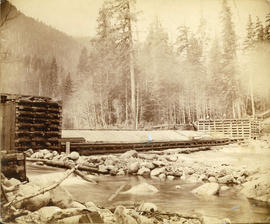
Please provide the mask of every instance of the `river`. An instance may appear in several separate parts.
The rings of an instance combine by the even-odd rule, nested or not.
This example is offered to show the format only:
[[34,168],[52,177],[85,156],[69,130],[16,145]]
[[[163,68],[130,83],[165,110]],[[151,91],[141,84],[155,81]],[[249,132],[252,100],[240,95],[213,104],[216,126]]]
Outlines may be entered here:
[[[141,177],[133,176],[99,176],[95,179],[99,181],[98,185],[92,185],[82,180],[78,177],[72,176],[61,185],[71,193],[74,199],[80,202],[92,201],[96,204],[104,207],[119,204],[130,204],[131,201],[136,202],[153,202],[161,209],[172,212],[178,212],[192,214],[199,213],[207,216],[221,219],[228,218],[233,222],[238,223],[265,222],[270,216],[270,208],[248,200],[237,193],[235,189],[231,189],[220,193],[219,197],[198,198],[191,193],[191,190],[199,186],[198,184],[186,183],[181,180],[165,181],[150,179],[145,179]],[[120,194],[110,202],[108,200],[113,193],[122,185],[126,183],[128,188],[142,182],[146,182],[153,185],[159,189],[159,192],[153,195],[143,196]],[[49,167],[45,166],[41,167],[27,163],[27,174],[31,181],[37,181],[47,178],[54,179],[60,176],[64,169]],[[175,185],[180,185],[182,189],[176,189]]]

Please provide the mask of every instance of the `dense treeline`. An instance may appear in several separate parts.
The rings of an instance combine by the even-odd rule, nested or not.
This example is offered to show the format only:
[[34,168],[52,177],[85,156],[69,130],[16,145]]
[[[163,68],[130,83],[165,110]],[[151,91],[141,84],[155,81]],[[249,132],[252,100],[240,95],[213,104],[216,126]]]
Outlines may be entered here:
[[[124,0],[106,1],[98,13],[96,36],[83,48],[68,45],[70,49],[64,49],[65,55],[59,57],[55,52],[51,52],[51,57],[45,57],[41,55],[24,55],[24,65],[28,70],[28,74],[36,74],[38,78],[34,79],[29,75],[29,86],[36,94],[52,96],[63,100],[64,112],[64,128],[87,128],[130,127],[134,128],[166,124],[177,124],[190,123],[199,119],[213,118],[237,118],[251,116],[270,108],[270,86],[266,84],[270,79],[269,61],[270,57],[270,13],[265,17],[265,21],[250,16],[246,22],[246,35],[245,39],[239,37],[235,29],[231,11],[226,0],[223,0],[220,9],[220,27],[221,33],[214,35],[209,32],[207,21],[202,17],[197,28],[180,25],[178,29],[176,40],[172,42],[158,17],[151,23],[146,38],[143,42],[135,41],[133,28],[139,15],[133,12],[134,1]],[[80,55],[71,55],[75,48],[80,51]],[[65,58],[72,58],[68,66]]]
[[[269,49],[269,37],[270,15],[266,16],[265,26],[257,17],[254,23],[250,15],[247,25],[247,38],[243,41],[238,38],[234,25],[230,8],[225,0],[221,4],[221,17],[220,24],[222,34],[211,39],[208,32],[206,20],[202,17],[196,32],[185,26],[179,26],[178,33],[175,43],[170,42],[167,34],[158,18],[151,24],[145,41],[133,43],[133,49],[130,48],[130,35],[132,31],[127,28],[127,17],[135,23],[137,15],[131,12],[126,13],[120,8],[127,0],[106,1],[99,13],[98,25],[96,38],[92,41],[90,50],[83,49],[81,55],[78,67],[78,77],[82,77],[83,87],[78,89],[70,104],[74,110],[69,112],[70,116],[76,117],[74,125],[81,127],[90,127],[127,126],[131,127],[135,123],[140,126],[164,124],[172,124],[189,123],[202,118],[234,118],[250,116],[269,107],[269,99],[270,95],[269,88],[265,88],[265,92],[261,95],[254,90],[256,83],[250,79],[257,74],[242,69],[244,58],[249,61],[250,70],[257,63],[255,53],[260,54],[263,48]],[[135,89],[132,91],[130,71],[130,65],[134,63],[135,79]],[[258,78],[264,82],[270,74],[268,70],[261,73]],[[135,116],[132,115],[132,95],[135,91]],[[129,59],[130,51],[134,51],[134,62]],[[267,63],[261,62],[261,67],[266,67]],[[269,50],[265,57],[269,58]],[[73,106],[81,104],[77,108]]]

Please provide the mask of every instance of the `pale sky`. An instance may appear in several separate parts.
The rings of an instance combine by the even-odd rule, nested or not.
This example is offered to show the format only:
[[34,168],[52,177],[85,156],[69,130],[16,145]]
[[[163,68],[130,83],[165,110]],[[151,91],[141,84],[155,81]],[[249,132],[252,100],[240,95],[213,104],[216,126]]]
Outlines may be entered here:
[[[145,39],[149,25],[157,15],[160,19],[163,26],[169,34],[170,38],[174,39],[178,25],[189,25],[194,30],[196,30],[201,14],[206,19],[210,33],[218,32],[220,23],[219,15],[220,13],[222,0],[137,0],[136,7],[137,11],[143,11],[138,16],[138,20],[136,29],[140,39]],[[26,15],[35,18],[68,34],[74,36],[83,37],[95,35],[96,21],[98,15],[98,11],[102,4],[103,0],[10,0],[16,7]],[[244,34],[248,15],[250,14],[254,17],[259,16],[263,21],[266,14],[270,12],[270,2],[267,0],[228,0],[232,10],[233,18],[238,35],[243,36]]]

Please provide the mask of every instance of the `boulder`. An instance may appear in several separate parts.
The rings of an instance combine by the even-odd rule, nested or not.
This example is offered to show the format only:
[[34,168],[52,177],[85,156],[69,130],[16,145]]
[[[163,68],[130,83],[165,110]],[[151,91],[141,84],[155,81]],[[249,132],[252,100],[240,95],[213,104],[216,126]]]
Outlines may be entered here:
[[58,152],[54,150],[52,153],[54,157],[59,155],[59,153]]
[[80,220],[82,216],[83,215],[76,215],[78,216],[73,216],[62,219],[57,222],[57,223],[61,224],[59,223],[64,224],[79,224]]
[[137,174],[141,176],[149,176],[151,171],[149,168],[143,167],[139,169]]
[[192,191],[193,194],[202,195],[202,196],[217,195],[219,192],[219,184],[215,183],[206,183],[197,188],[193,190]]
[[137,224],[137,222],[133,217],[128,214],[126,208],[123,206],[117,206],[114,212],[114,214],[115,220],[117,224]]
[[224,185],[222,187],[221,185],[220,191],[224,191],[229,190],[229,187]]
[[34,164],[41,166],[45,165],[44,164],[44,162],[42,161],[38,161]]
[[33,149],[29,148],[31,149],[29,149],[24,152],[26,156],[27,157],[31,157],[32,154],[34,154]]
[[53,154],[50,152],[44,155],[44,159],[52,160],[53,158]]
[[140,166],[140,163],[138,162],[132,162],[134,163],[130,163],[128,166],[128,173],[132,173],[130,174],[135,173],[139,170]]
[[187,176],[186,181],[189,183],[195,183],[200,182],[199,176],[196,174],[192,174],[194,175]]
[[7,186],[7,187],[20,185],[22,183],[20,181],[14,178],[12,178],[10,179],[5,181],[5,186]]
[[47,154],[51,152],[47,149],[43,149],[39,151],[41,155],[42,153],[43,157]]
[[240,193],[244,194],[247,198],[263,201],[270,203],[270,190],[269,175],[265,174],[267,175],[261,175],[257,178],[251,181],[242,184],[243,187]]
[[178,158],[178,156],[176,155],[170,155],[166,156],[166,159],[171,162],[176,162]]
[[[50,193],[48,192],[43,193],[45,194],[41,194],[29,199],[28,199],[16,204],[15,207],[18,208],[23,208],[30,211],[35,211],[43,207],[48,205],[50,200]],[[32,194],[40,190],[40,187],[31,183],[27,183],[29,184],[21,185],[20,185],[17,195],[20,197],[24,197],[24,196]]]
[[104,223],[103,219],[102,219],[100,214],[98,214],[100,213],[96,211],[92,211],[87,214],[82,215],[79,221],[79,223],[89,223],[89,221],[90,220],[91,220],[90,222],[93,223]]
[[54,189],[50,191],[51,197],[51,204],[53,205],[64,209],[65,208],[70,208],[72,204],[73,200],[71,194],[66,190],[60,186],[59,186]]
[[117,167],[114,166],[113,168],[109,170],[109,173],[113,176],[117,175],[118,171]]
[[47,223],[52,216],[57,212],[61,210],[59,207],[53,206],[46,206],[41,208],[37,211],[40,217],[40,219],[43,223]]
[[125,171],[123,169],[119,169],[116,175],[119,176],[124,176],[125,175]]
[[165,168],[163,167],[161,168],[156,168],[151,171],[150,176],[159,176],[160,174],[165,172]]
[[152,162],[148,161],[147,162],[143,162],[141,163],[141,167],[143,167],[147,168],[151,170],[155,168],[155,166]]
[[165,180],[166,179],[166,175],[163,173],[161,173],[158,177],[160,178],[158,179]]
[[76,201],[72,201],[70,208],[83,208],[83,209],[87,207],[82,204]]
[[183,175],[183,171],[181,169],[177,168],[172,171],[172,175],[176,177],[181,177]]
[[124,192],[121,192],[121,194],[128,194],[145,195],[149,195],[157,193],[159,190],[154,186],[147,183],[143,183],[139,184]]
[[155,204],[146,202],[146,203],[139,204],[141,205],[138,207],[138,211],[143,212],[153,212],[157,211],[157,206]]
[[155,154],[144,154],[140,153],[139,155],[138,153],[138,158],[139,158],[147,160],[156,160],[157,159],[157,155]]
[[229,174],[229,175],[224,176],[220,178],[218,178],[218,183],[223,184],[233,184],[235,181],[233,175]]
[[82,165],[86,163],[85,159],[81,156],[76,160],[76,164]]
[[180,188],[181,190],[181,186],[180,185],[176,185],[175,188],[179,190]]
[[89,201],[90,202],[86,202],[85,205],[87,208],[88,209],[92,211],[98,211],[99,209],[93,202]]
[[94,163],[99,163],[103,162],[102,158],[97,156],[89,156],[87,160],[89,161],[87,162]]
[[75,152],[71,152],[68,156],[68,158],[73,159],[71,160],[75,160],[79,159],[80,156],[79,153],[74,151]]
[[98,168],[99,172],[108,172],[107,167],[104,165],[99,165]]
[[124,153],[120,156],[120,159],[124,159],[133,158],[131,157],[136,158],[138,157],[138,155],[137,151],[133,150],[129,150],[131,151],[128,151]]
[[169,176],[171,175],[167,176],[167,179],[170,180],[174,180],[175,177],[173,176]]
[[204,181],[208,180],[206,175],[205,174],[201,174],[199,177],[199,181]]
[[108,166],[109,165],[115,166],[116,165],[119,163],[119,159],[115,156],[111,155],[109,155],[104,162],[104,165]]
[[237,178],[237,181],[241,183],[247,182],[246,181],[246,177],[245,176],[241,176]]
[[218,171],[217,176],[220,177],[218,178],[223,177],[227,175],[227,172],[225,168],[222,168]]
[[100,215],[104,223],[104,224],[106,223],[110,224],[108,223],[112,224],[110,223],[115,223],[114,216],[112,212],[108,209],[100,209],[99,212]]
[[208,178],[208,181],[211,183],[216,183],[217,181],[215,177],[211,176]]
[[37,152],[36,152],[32,154],[31,157],[32,158],[43,158],[43,153]]
[[185,167],[184,171],[187,175],[191,175],[195,173],[195,170],[193,168],[189,167]]
[[153,165],[156,167],[162,167],[166,166],[166,163],[163,161],[156,160],[158,161],[153,161]]

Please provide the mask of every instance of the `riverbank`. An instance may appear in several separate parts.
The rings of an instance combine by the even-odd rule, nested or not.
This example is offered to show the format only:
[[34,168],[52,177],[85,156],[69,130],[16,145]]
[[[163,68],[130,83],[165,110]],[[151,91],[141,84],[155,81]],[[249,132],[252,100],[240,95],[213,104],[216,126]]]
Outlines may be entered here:
[[[100,175],[105,174],[116,176],[132,175],[161,180],[175,180],[180,179],[188,183],[217,183],[219,188],[217,194],[223,190],[227,190],[231,188],[236,188],[248,198],[265,202],[270,204],[270,176],[269,172],[270,168],[269,162],[270,158],[269,138],[264,140],[255,140],[242,144],[234,144],[226,146],[211,147],[208,151],[203,150],[198,152],[187,154],[182,154],[183,149],[173,149],[160,152],[139,153],[133,150],[127,152],[123,154],[115,155],[91,156],[80,156],[78,153],[74,152],[69,155],[63,153],[59,156],[56,151],[52,153],[47,150],[42,150],[31,155],[30,158],[35,159],[46,159],[59,164],[67,164],[70,166],[77,164],[83,167],[87,167]],[[45,162],[36,162],[41,166]]]
[[[45,150],[32,154],[28,152],[28,156],[33,159],[44,159],[50,161],[61,162],[71,167],[78,165],[88,167],[99,172],[83,173],[99,183],[96,185],[90,185],[77,176],[71,176],[60,185],[67,191],[63,195],[65,199],[70,192],[80,202],[73,203],[64,209],[68,209],[75,205],[87,209],[87,203],[97,207],[100,218],[107,223],[116,223],[120,211],[136,220],[135,214],[139,215],[140,223],[163,223],[167,221],[171,223],[215,223],[223,221],[228,217],[234,222],[242,222],[246,220],[257,222],[267,223],[270,215],[269,206],[270,199],[269,170],[269,160],[270,152],[268,140],[253,141],[240,145],[236,144],[222,147],[214,147],[210,150],[181,155],[181,149],[176,149],[159,152],[139,153],[135,151],[129,151],[123,154],[103,156],[81,156],[75,153],[59,155]],[[36,175],[30,176],[30,181],[35,184],[41,186],[47,185],[58,179],[63,175],[60,171],[54,174],[45,174],[39,175],[38,170],[49,169],[43,161],[32,163],[31,167],[37,167]],[[206,202],[211,203],[214,208],[224,207],[228,212],[215,217],[204,206],[210,206]],[[155,210],[142,213],[137,209],[145,203],[149,203]],[[120,186],[126,184],[113,201],[107,200]],[[196,197],[203,203],[200,205],[192,204]],[[48,203],[46,207],[57,206],[56,204]],[[100,191],[97,198],[95,198],[95,191]],[[197,213],[195,217],[188,217],[188,215]],[[180,203],[184,204],[181,208],[176,205]],[[97,201],[108,201],[102,204]],[[41,217],[39,209],[37,217]],[[21,222],[28,223],[23,218]],[[177,211],[172,212],[174,206]],[[258,212],[253,214],[245,215],[253,212]],[[262,212],[262,215],[255,215]],[[150,185],[140,185],[146,183]],[[49,213],[52,215],[55,211]],[[179,211],[187,214],[179,213]]]

